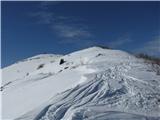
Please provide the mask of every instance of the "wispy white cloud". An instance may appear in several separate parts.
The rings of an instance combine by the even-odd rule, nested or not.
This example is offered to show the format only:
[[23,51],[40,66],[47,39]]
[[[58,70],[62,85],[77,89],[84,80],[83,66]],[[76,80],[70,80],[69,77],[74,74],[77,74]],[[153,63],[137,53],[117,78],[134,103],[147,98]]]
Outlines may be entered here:
[[92,35],[86,28],[81,25],[81,26],[72,25],[64,24],[55,24],[57,25],[53,25],[52,27],[56,32],[59,37],[69,38],[73,39],[71,38],[87,38],[92,36]]
[[136,49],[136,52],[146,53],[147,54],[155,56],[159,56],[160,58],[160,35],[155,37],[154,38],[154,39],[144,44],[143,43],[143,47]]
[[122,47],[122,46],[132,42],[133,41],[130,37],[129,34],[126,34],[119,37],[119,38],[113,41],[108,43],[109,46],[113,48]]
[[41,2],[40,2],[39,6],[40,8],[45,10],[49,9],[49,8],[54,6],[57,5],[61,4],[61,1],[43,1]]
[[[34,17],[37,21],[37,23],[41,24],[45,24],[48,25],[49,29],[53,31],[51,32],[54,32],[54,34],[61,38],[68,39],[73,39],[77,40],[83,38],[83,39],[88,38],[93,36],[87,26],[81,20],[83,19],[77,19],[76,17],[60,15],[58,13],[54,13],[44,9],[41,9],[41,11],[35,12],[30,14],[30,16]],[[39,5],[47,8],[55,2],[43,2]]]
[[39,11],[38,12],[30,13],[30,16],[36,19],[36,22],[40,24],[50,24],[57,18],[54,17],[54,13],[51,12]]

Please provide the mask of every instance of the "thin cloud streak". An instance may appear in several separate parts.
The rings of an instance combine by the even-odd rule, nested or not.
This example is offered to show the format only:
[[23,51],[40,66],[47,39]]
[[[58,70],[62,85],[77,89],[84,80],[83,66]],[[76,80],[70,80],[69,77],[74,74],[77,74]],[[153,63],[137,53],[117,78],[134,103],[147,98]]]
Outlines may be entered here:
[[42,1],[41,3],[40,1],[39,8],[46,10],[55,5],[57,5],[61,4],[61,1]]
[[92,36],[92,34],[84,28],[82,27],[83,26],[79,27],[72,25],[60,24],[56,24],[58,25],[54,25],[52,26],[53,30],[55,30],[56,31],[58,36],[60,37],[69,38],[87,38]]
[[109,46],[114,48],[121,47],[126,44],[131,43],[133,41],[127,33],[126,35],[124,35],[120,37],[116,40],[112,42],[109,42],[108,44]]
[[144,44],[142,48],[137,49],[136,52],[139,52],[148,54],[154,56],[159,56],[160,58],[160,35],[156,37],[152,40]]
[[50,12],[40,11],[38,12],[30,13],[30,16],[36,19],[37,21],[36,22],[40,24],[49,24],[53,23],[54,19],[55,21],[54,13]]
[[38,24],[44,24],[48,25],[49,29],[51,29],[54,34],[55,32],[57,36],[61,38],[67,39],[71,38],[69,39],[75,39],[88,38],[93,36],[89,29],[88,29],[87,25],[86,25],[82,23],[81,22],[81,21],[75,18],[66,16],[58,15],[52,12],[48,12],[48,11],[43,10],[41,11],[35,12],[30,14],[30,16],[36,19]]

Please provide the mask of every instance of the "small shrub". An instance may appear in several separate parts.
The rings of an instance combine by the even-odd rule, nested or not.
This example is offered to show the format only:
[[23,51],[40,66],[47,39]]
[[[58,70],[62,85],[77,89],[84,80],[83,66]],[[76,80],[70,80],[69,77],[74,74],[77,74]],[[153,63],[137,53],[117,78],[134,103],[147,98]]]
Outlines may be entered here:
[[59,70],[58,73],[62,72],[64,70]]
[[43,68],[44,66],[44,64],[40,64],[37,68],[37,70]]
[[63,69],[68,69],[70,67],[66,67]]
[[30,73],[26,73],[26,76],[30,75],[28,74]]
[[100,53],[95,56],[98,57],[104,55]]
[[51,61],[49,62],[51,63],[56,62],[53,60]]
[[97,45],[97,47],[100,47],[104,49],[112,49],[110,47],[103,45]]
[[141,54],[137,54],[136,57],[140,58],[144,58],[143,59],[154,64],[160,65],[160,58],[155,57],[147,55],[148,54],[139,53]]

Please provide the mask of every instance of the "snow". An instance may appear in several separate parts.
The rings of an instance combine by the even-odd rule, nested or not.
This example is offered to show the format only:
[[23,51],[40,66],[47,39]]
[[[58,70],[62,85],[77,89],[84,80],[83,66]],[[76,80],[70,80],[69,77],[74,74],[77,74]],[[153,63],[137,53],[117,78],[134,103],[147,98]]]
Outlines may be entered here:
[[[121,119],[126,120],[137,120],[152,119],[156,120],[160,119],[160,76],[153,71],[151,71],[147,64],[143,62],[143,60],[137,58],[123,51],[117,50],[104,49],[99,47],[90,48],[74,52],[64,56],[56,55],[39,55],[25,60],[25,61],[14,64],[2,70],[3,79],[2,84],[2,115],[3,119],[30,120],[76,120],[80,119],[89,120],[103,120],[107,119],[112,120],[117,120]],[[43,68],[37,69],[37,68],[40,64],[44,64]],[[64,59],[64,63],[60,65],[59,63],[61,59]]]
[[50,62],[54,62],[56,58],[57,60],[57,58],[61,56],[59,55],[46,54],[42,54],[40,55],[39,55],[26,59],[22,61],[20,61],[14,64],[3,69],[2,73],[3,81],[2,80],[3,84],[2,82],[3,85],[11,81],[14,81],[18,79],[23,79],[26,75],[27,73],[31,73],[35,71],[36,71],[37,67],[41,64],[46,64]]
[[[0,69],[0,85],[2,85],[2,69]],[[2,104],[0,104],[0,120],[2,120]],[[2,103],[2,92],[0,92],[0,103]]]

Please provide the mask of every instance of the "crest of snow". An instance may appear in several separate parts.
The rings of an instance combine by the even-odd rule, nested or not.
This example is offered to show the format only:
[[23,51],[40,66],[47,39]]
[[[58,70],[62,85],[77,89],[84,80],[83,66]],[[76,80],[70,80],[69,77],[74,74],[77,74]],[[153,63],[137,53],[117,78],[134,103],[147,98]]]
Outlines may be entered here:
[[[4,119],[30,120],[72,120],[83,119],[87,120],[122,119],[159,119],[160,107],[160,77],[155,72],[150,70],[148,66],[142,61],[127,53],[122,51],[116,50],[103,49],[98,47],[93,47],[83,50],[74,52],[70,54],[62,56],[50,56],[50,55],[43,57],[43,55],[38,56],[27,59],[25,61],[14,64],[2,70],[3,80],[1,89],[2,91],[2,114]],[[59,64],[61,59],[65,61],[63,64]],[[40,69],[36,69],[42,64],[43,64]]]

